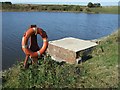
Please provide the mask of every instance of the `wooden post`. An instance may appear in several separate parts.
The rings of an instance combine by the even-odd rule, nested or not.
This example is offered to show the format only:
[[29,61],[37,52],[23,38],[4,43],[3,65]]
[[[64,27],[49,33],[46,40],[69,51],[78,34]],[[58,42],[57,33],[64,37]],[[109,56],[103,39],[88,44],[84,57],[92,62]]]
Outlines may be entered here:
[[29,57],[29,55],[26,55],[24,63],[24,68],[27,68],[28,66],[27,62]]

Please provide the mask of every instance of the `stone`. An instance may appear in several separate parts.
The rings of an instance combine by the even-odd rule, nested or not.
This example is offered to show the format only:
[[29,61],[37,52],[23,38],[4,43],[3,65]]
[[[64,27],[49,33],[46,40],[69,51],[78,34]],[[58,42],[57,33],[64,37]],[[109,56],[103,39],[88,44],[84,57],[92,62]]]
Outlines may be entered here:
[[78,63],[78,61],[82,59],[82,55],[86,55],[90,53],[94,46],[95,47],[97,44],[94,42],[92,42],[88,40],[83,40],[71,37],[66,37],[68,38],[58,39],[60,40],[49,41],[48,49],[47,50],[48,54],[52,57],[53,60],[60,61],[58,62],[64,61],[68,63],[73,64]]

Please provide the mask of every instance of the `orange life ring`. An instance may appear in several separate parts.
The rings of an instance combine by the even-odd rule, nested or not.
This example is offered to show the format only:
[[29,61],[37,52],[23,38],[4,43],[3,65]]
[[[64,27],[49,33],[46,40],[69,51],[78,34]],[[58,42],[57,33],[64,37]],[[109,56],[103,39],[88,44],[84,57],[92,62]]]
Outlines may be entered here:
[[[22,49],[24,53],[32,58],[40,57],[46,50],[48,46],[48,44],[47,35],[45,31],[40,28],[34,27],[32,28],[30,28],[27,30],[22,38]],[[31,51],[29,47],[28,46],[28,42],[29,38],[34,34],[38,34],[42,37],[43,41],[43,45],[41,49],[40,49],[36,52]]]

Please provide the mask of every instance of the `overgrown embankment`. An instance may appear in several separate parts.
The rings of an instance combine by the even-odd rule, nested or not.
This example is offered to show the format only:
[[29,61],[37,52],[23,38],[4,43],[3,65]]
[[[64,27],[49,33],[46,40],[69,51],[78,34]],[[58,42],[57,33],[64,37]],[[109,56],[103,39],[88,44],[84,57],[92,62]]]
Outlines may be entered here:
[[78,12],[93,13],[107,13],[116,14],[120,13],[119,11],[118,13],[118,6],[114,6],[104,7],[105,6],[101,7],[94,7],[90,8],[86,6],[76,5],[42,5],[38,4],[40,5],[32,4],[3,4],[1,8],[0,6],[0,10],[10,12],[24,12],[29,11],[27,12],[35,11],[40,12],[40,11],[55,12]]
[[49,57],[39,60],[39,65],[30,65],[28,69],[24,69],[22,65],[24,64],[21,62],[14,66],[10,69],[3,72],[2,78],[3,84],[3,88],[56,88],[60,87],[65,88],[106,88],[117,88],[119,79],[118,78],[118,45],[119,41],[118,36],[118,32],[115,33],[100,41],[98,46],[95,49],[91,55],[92,55],[92,58],[87,60],[88,61],[83,62],[80,64],[76,65],[72,65],[64,63],[59,63],[54,61]]

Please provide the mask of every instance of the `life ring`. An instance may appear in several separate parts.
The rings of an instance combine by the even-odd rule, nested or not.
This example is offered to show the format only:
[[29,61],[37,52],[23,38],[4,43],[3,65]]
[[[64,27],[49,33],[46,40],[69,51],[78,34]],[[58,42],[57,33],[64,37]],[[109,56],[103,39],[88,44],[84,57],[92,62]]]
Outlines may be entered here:
[[[29,28],[24,34],[22,38],[22,49],[23,51],[26,55],[31,57],[32,58],[39,58],[46,50],[48,46],[48,44],[47,35],[45,31],[40,28],[34,27],[33,28]],[[38,34],[42,37],[43,43],[43,45],[41,49],[40,49],[36,52],[31,51],[29,47],[28,46],[28,42],[29,38],[34,34]]]

